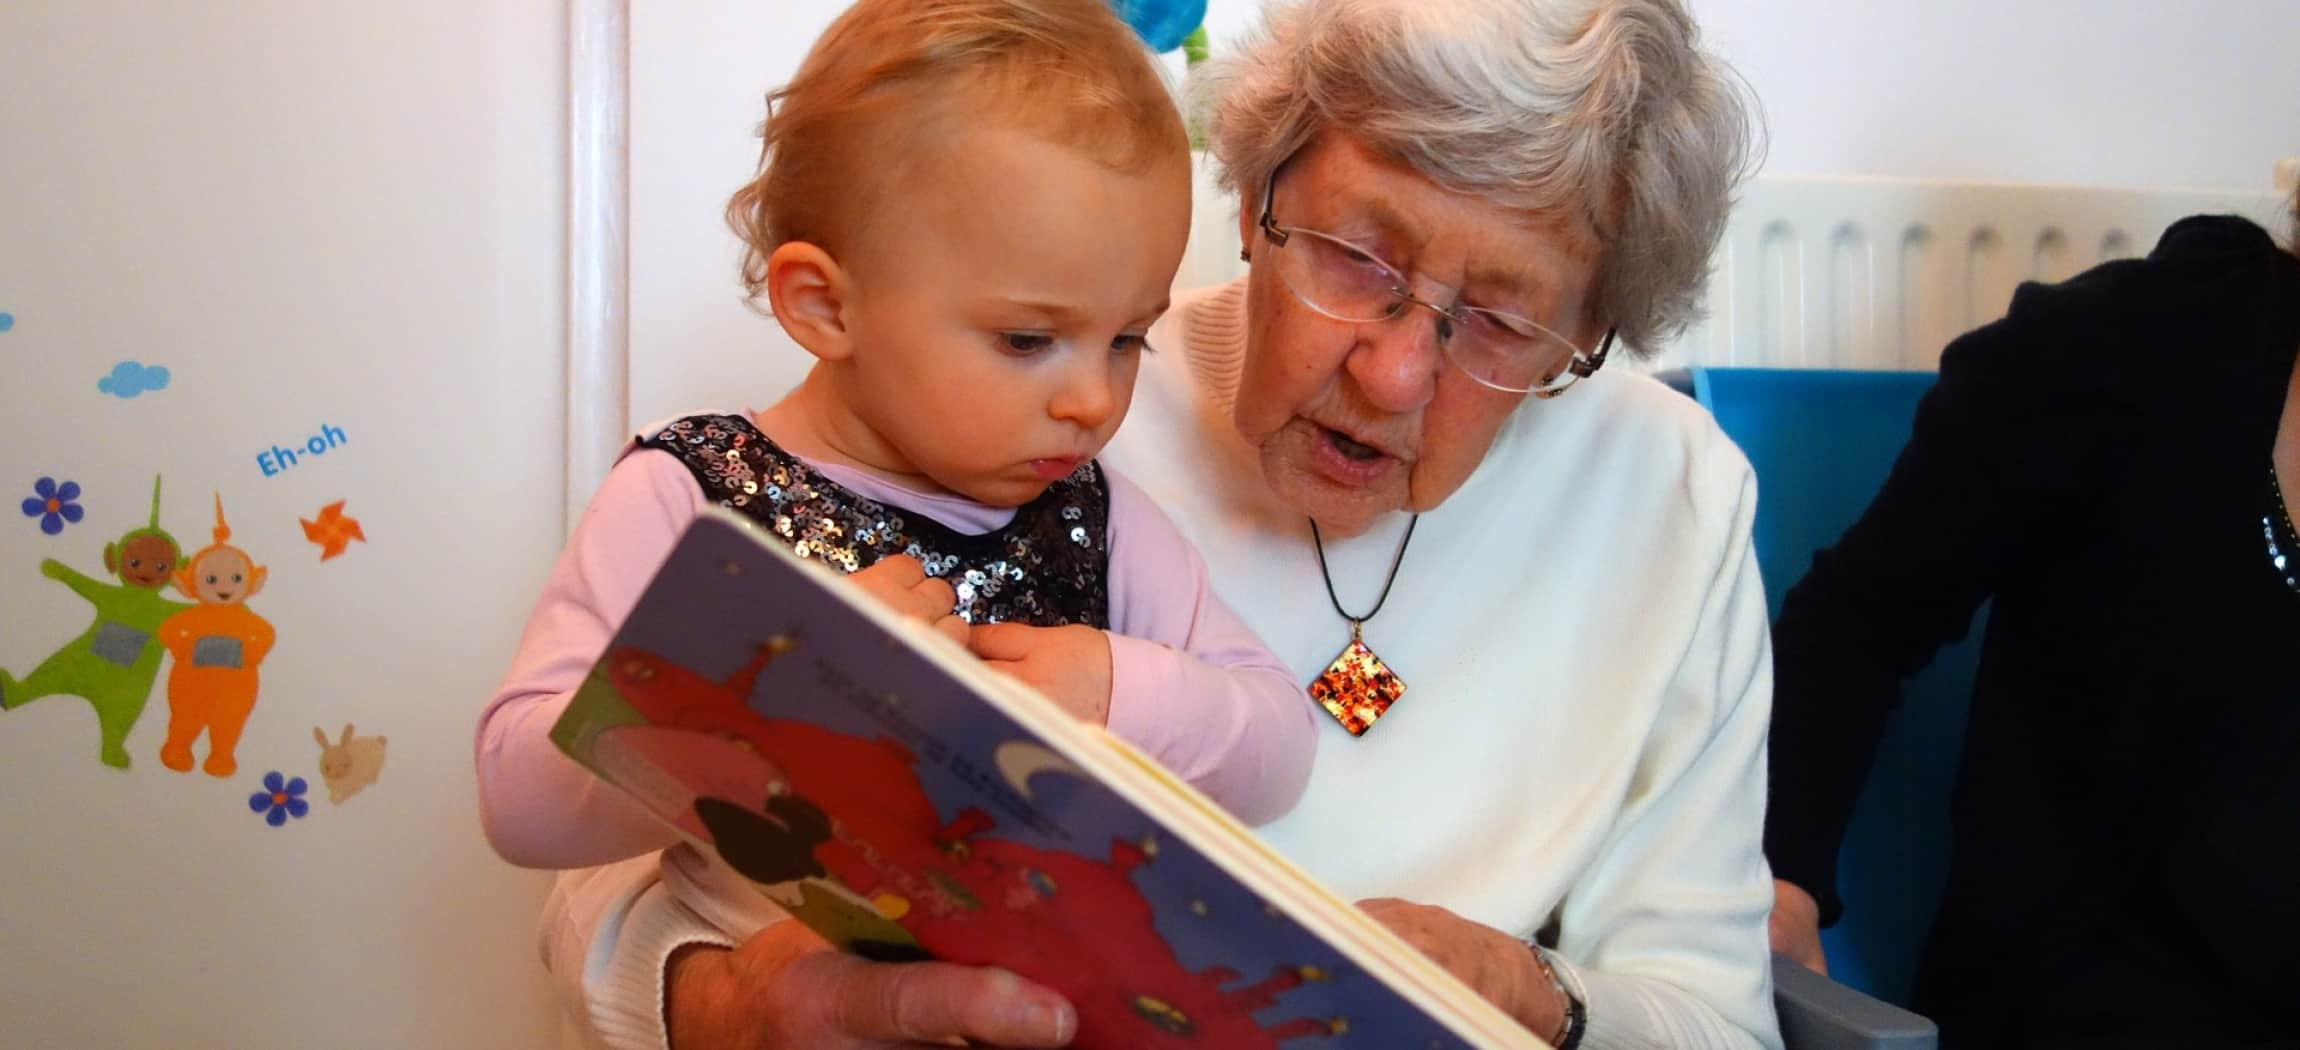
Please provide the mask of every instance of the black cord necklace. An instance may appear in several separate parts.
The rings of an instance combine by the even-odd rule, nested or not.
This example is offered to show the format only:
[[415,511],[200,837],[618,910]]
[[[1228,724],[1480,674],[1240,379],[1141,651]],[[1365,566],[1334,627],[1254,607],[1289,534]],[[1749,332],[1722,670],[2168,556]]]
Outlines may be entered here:
[[1362,625],[1379,613],[1397,579],[1419,515],[1415,514],[1398,546],[1382,590],[1372,608],[1361,616],[1349,613],[1340,603],[1323,550],[1322,537],[1313,518],[1310,523],[1317,559],[1332,607],[1351,626],[1351,641],[1309,686],[1309,693],[1353,736],[1364,734],[1406,690],[1406,684],[1362,641]]
[[2291,591],[2300,596],[2300,529],[2296,529],[2280,487],[2272,460],[2268,474],[2269,506],[2263,514],[2261,522],[2271,566]]

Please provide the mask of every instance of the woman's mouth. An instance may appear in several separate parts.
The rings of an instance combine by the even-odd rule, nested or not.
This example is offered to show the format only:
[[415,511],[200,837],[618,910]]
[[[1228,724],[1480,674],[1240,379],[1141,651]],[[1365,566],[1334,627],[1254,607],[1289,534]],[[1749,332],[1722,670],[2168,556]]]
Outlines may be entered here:
[[1334,482],[1353,487],[1360,487],[1372,484],[1400,461],[1382,448],[1364,443],[1329,427],[1317,426],[1314,456],[1318,472]]
[[1340,432],[1328,428],[1326,432],[1335,449],[1347,458],[1359,461],[1371,461],[1382,457],[1386,454],[1374,446],[1361,443]]

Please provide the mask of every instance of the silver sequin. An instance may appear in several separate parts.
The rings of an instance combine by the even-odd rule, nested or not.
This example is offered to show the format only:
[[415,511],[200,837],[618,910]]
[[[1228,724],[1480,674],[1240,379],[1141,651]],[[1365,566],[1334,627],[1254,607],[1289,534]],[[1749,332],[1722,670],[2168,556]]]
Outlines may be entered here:
[[957,597],[954,612],[969,623],[1014,622],[1050,627],[1075,623],[1107,628],[1108,490],[1096,464],[1089,462],[1017,511],[1010,525],[980,537],[958,533],[928,519],[915,525],[894,508],[864,498],[832,482],[778,448],[742,416],[688,417],[671,424],[644,443],[673,454],[694,474],[708,496],[757,520],[801,555],[853,572],[895,552],[917,558],[927,575],[951,581]]

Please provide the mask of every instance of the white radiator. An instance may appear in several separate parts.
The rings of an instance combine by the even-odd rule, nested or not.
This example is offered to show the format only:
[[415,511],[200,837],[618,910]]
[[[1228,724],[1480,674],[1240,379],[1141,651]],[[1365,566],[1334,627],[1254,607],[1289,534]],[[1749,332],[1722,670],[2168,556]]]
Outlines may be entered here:
[[[2167,226],[2183,216],[2202,213],[2242,213],[2281,236],[2287,232],[2289,191],[2278,194],[1943,182],[1899,179],[1760,176],[1742,187],[1709,284],[1706,316],[1643,368],[1697,365],[1931,370],[1950,338],[2003,315],[2014,287],[2023,280],[2059,281],[2105,260],[2145,254]],[[1177,280],[1178,289],[1217,283],[1242,274],[1236,206],[1215,189],[1201,164],[1191,243]]]
[[2003,315],[2016,285],[2026,280],[2059,281],[2107,260],[2146,254],[2167,226],[2184,216],[2203,213],[2241,213],[2282,235],[2288,222],[2276,195],[1856,178],[1760,177],[1744,187],[1715,262],[1708,293],[1708,317],[1665,350],[1653,366],[1699,365],[1931,370],[1949,339]]

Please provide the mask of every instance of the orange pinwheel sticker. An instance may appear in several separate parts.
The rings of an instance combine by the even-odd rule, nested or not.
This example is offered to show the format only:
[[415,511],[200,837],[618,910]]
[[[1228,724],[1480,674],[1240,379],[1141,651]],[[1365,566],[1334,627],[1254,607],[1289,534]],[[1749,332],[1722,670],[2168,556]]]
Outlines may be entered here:
[[299,519],[308,540],[321,547],[321,560],[326,561],[343,554],[351,541],[356,540],[365,543],[359,520],[346,516],[343,512],[346,501],[340,500],[321,508],[316,520]]

